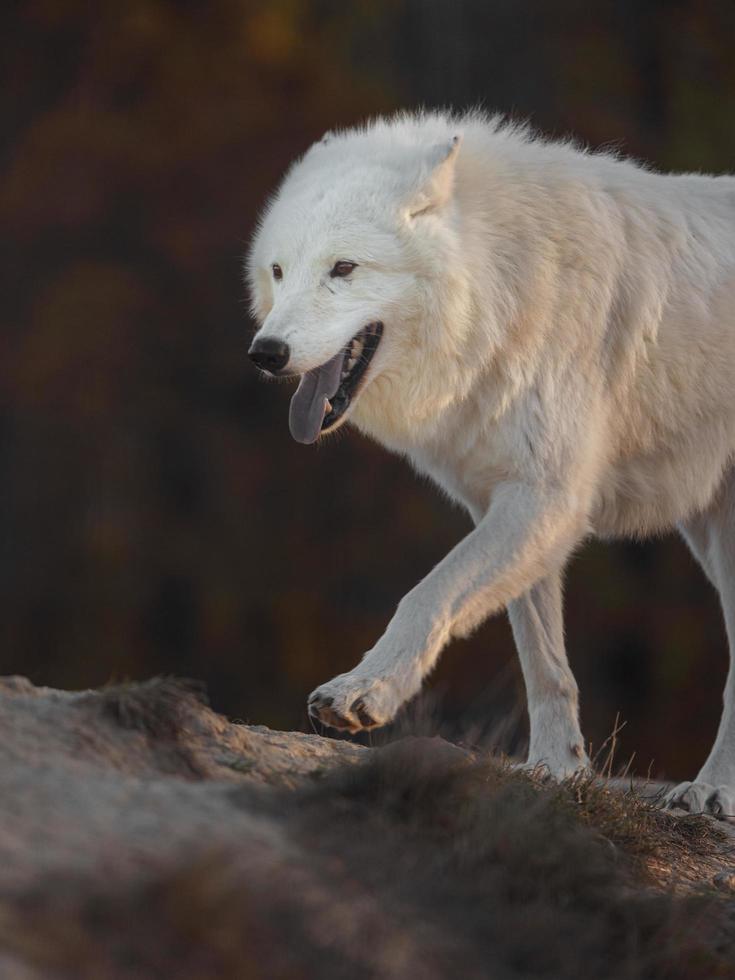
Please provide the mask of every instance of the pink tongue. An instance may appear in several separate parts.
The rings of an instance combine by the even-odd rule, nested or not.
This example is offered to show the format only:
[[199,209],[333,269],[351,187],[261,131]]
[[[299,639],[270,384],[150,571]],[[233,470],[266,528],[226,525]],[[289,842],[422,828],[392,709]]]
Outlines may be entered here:
[[293,438],[298,442],[308,444],[315,442],[319,435],[325,414],[326,403],[338,390],[344,356],[341,352],[320,367],[305,373],[302,377],[296,392],[291,399],[289,415],[289,427]]

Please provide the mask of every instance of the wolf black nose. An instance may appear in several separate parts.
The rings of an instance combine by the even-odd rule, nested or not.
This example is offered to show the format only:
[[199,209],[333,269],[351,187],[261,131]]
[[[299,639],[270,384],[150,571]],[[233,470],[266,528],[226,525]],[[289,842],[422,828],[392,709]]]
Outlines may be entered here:
[[289,345],[278,339],[265,337],[257,340],[252,344],[248,353],[254,363],[260,368],[273,373],[277,372],[284,368],[288,362],[290,355]]

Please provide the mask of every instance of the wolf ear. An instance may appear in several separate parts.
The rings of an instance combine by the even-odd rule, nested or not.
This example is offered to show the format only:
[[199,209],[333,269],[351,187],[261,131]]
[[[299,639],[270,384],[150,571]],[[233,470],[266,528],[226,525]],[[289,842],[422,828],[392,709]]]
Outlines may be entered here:
[[423,177],[419,190],[414,194],[409,203],[409,213],[412,218],[438,210],[450,200],[453,192],[456,161],[462,140],[461,135],[455,135],[451,140],[433,147],[429,153],[424,165]]

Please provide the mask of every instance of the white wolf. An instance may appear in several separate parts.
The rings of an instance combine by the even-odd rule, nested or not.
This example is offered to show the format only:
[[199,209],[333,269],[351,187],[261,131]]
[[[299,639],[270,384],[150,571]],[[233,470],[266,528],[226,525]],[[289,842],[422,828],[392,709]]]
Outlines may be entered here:
[[[408,460],[469,511],[476,527],[400,603],[384,634],[355,668],[320,686],[309,698],[309,712],[328,726],[354,731],[384,725],[417,690],[449,640],[469,632],[489,615],[507,606],[526,684],[530,722],[529,764],[543,764],[559,778],[589,764],[578,722],[578,691],[564,652],[561,574],[571,554],[587,536],[647,535],[678,527],[721,597],[731,649],[735,646],[735,177],[657,174],[631,161],[537,138],[527,130],[475,112],[404,114],[325,137],[294,164],[260,220],[246,266],[259,329],[249,353],[268,373],[302,376],[290,410],[291,432],[306,444],[347,421]],[[669,801],[694,811],[735,816],[735,666],[730,667],[717,739],[699,775],[673,790]]]

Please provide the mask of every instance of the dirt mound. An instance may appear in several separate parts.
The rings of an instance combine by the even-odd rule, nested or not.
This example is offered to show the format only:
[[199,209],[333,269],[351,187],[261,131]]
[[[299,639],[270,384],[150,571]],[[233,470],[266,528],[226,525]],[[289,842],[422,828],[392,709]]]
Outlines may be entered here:
[[232,724],[211,710],[196,683],[166,679],[77,693],[35,688],[21,677],[0,680],[0,976],[5,980],[163,978],[416,978],[483,977],[676,978],[735,977],[733,895],[728,886],[734,839],[708,818],[670,815],[643,798],[639,790],[586,779],[558,787],[485,755],[435,739],[406,739],[376,750],[310,735]]

